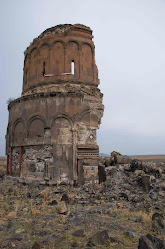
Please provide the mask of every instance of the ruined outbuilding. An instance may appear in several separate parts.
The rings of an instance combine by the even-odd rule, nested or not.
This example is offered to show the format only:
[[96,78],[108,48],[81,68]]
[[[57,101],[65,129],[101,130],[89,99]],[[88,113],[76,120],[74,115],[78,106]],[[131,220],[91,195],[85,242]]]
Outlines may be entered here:
[[103,95],[98,88],[99,83],[97,67],[95,63],[95,47],[92,38],[92,30],[88,27],[78,24],[73,25],[69,24],[55,26],[48,29],[35,38],[25,52],[23,84],[23,89],[21,97],[10,102],[8,107],[9,113],[9,120],[6,138],[7,173],[11,175],[18,176],[23,180],[38,180],[42,183],[56,184],[62,182],[77,182],[81,184],[87,181],[97,182],[98,178],[99,150],[96,139],[96,131],[99,127],[103,113],[104,107],[102,103],[102,99]]

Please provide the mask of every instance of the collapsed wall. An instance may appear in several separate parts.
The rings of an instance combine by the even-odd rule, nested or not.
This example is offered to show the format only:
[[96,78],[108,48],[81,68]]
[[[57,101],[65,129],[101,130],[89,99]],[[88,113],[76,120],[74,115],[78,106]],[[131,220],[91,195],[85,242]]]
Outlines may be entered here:
[[32,42],[25,52],[23,84],[22,96],[9,104],[9,120],[6,137],[7,173],[11,175],[19,175],[22,180],[38,180],[42,183],[56,184],[62,182],[70,182],[77,181],[81,184],[87,181],[98,182],[99,149],[97,144],[96,131],[99,127],[104,108],[102,101],[103,96],[98,87],[99,82],[97,67],[95,63],[95,57],[94,44],[92,40],[92,30],[88,27],[78,24],[74,25],[66,24],[56,26],[46,30]]

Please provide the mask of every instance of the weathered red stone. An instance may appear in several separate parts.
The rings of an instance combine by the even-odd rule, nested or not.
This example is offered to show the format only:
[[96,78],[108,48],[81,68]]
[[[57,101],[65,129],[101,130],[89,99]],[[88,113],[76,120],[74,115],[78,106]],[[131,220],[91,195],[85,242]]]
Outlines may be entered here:
[[[80,181],[82,184],[87,180],[97,181],[97,177],[99,150],[96,140],[96,131],[99,127],[103,113],[104,107],[102,103],[102,94],[98,88],[99,81],[97,67],[95,63],[95,59],[94,44],[92,40],[92,30],[88,27],[78,24],[73,25],[69,24],[55,26],[46,30],[34,40],[25,52],[23,87],[22,96],[9,104],[9,122],[7,130],[6,143],[6,154],[10,157],[9,161],[12,162],[12,171],[13,175],[18,174],[19,164],[19,158],[21,158],[21,179],[37,179],[44,183],[52,183]],[[60,75],[64,73],[71,73],[72,70],[72,74]],[[12,147],[12,157],[9,155]],[[45,76],[52,74],[56,76]],[[19,155],[21,150],[22,157]]]

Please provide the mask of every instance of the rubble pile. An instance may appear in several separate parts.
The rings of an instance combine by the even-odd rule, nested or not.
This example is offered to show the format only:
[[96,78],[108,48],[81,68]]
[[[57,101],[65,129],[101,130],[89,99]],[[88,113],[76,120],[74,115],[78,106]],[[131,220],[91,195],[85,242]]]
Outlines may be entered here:
[[64,183],[53,186],[49,186],[41,185],[34,181],[21,184],[18,178],[10,177],[0,174],[0,248],[17,248],[21,249],[38,248],[85,248],[117,248],[123,249],[128,248],[149,249],[156,248],[161,249],[165,248],[165,187],[164,183],[165,177],[165,162],[159,163],[145,162],[124,157],[127,163],[119,163],[118,156],[122,159],[123,155],[117,155],[115,161],[110,158],[100,158],[101,175],[102,179],[101,184],[89,183],[75,187]]

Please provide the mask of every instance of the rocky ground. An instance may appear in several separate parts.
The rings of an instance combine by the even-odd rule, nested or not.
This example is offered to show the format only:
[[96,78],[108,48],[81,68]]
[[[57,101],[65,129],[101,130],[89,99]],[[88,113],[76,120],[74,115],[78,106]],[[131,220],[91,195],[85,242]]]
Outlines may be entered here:
[[108,160],[102,158],[100,162],[106,166],[106,173],[107,181],[100,184],[86,184],[81,187],[75,187],[63,185],[49,187],[40,185],[35,182],[28,184],[23,184],[19,183],[17,178],[6,177],[5,172],[3,167],[1,167],[0,178],[0,248],[36,249],[41,248],[59,248],[63,249],[76,248],[95,248],[99,249],[106,248],[112,248],[121,249],[128,248],[133,249],[137,248],[142,249],[161,249],[165,248],[164,242],[165,238],[165,162],[157,164],[135,161],[126,164],[111,164]]

